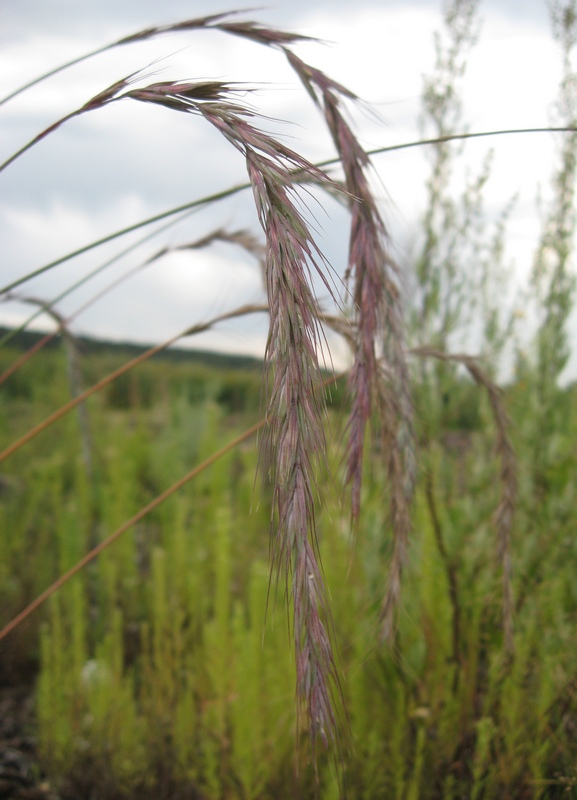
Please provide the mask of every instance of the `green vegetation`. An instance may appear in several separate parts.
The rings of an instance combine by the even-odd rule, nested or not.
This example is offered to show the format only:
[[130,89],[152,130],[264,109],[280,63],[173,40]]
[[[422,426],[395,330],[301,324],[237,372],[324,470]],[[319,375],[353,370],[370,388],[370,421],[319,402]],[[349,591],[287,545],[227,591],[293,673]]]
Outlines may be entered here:
[[[38,341],[22,331],[6,333],[0,353],[0,626],[1,681],[35,685],[37,751],[42,770],[62,800],[283,798],[434,800],[577,797],[577,727],[576,557],[577,387],[559,385],[570,348],[565,324],[573,305],[573,135],[562,150],[534,264],[530,298],[543,322],[504,390],[495,385],[500,356],[513,339],[514,316],[493,301],[495,287],[504,277],[500,262],[508,205],[492,231],[484,224],[483,189],[490,176],[489,162],[455,200],[451,179],[459,154],[445,138],[461,122],[460,81],[476,37],[478,0],[449,1],[434,73],[423,88],[424,125],[436,134],[421,245],[414,262],[415,303],[404,320],[398,268],[390,259],[387,232],[366,178],[366,158],[340,110],[347,92],[286,48],[299,37],[213,17],[188,24],[238,34],[283,51],[324,116],[342,162],[351,216],[350,294],[354,299],[346,324],[318,307],[306,277],[316,245],[293,200],[301,178],[335,191],[327,177],[256,127],[225,84],[115,84],[70,117],[126,98],[199,113],[245,156],[267,245],[264,270],[271,327],[264,365],[170,350],[155,353],[76,340],[54,310],[63,337],[26,360]],[[562,48],[565,69],[559,103],[565,125],[575,125],[571,55],[577,26],[575,1],[551,5],[554,33]],[[326,387],[317,352],[321,324],[343,335],[352,347],[349,375]],[[198,245],[224,238],[263,258],[252,236],[217,232]],[[485,360],[452,350],[454,343],[470,340],[474,329]],[[39,609],[17,616],[40,596]],[[263,312],[257,305],[231,313]]]
[[[499,571],[495,569],[492,517],[496,504],[496,465],[491,458],[491,420],[486,403],[468,380],[458,378],[426,452],[426,469],[436,477],[432,496],[423,484],[416,494],[410,564],[403,588],[395,648],[380,646],[376,622],[389,551],[383,473],[368,470],[363,491],[363,522],[353,542],[347,513],[328,477],[322,480],[327,503],[316,522],[331,601],[349,731],[341,749],[342,771],[322,754],[318,765],[320,797],[339,797],[341,781],[355,798],[542,797],[567,796],[574,777],[577,654],[572,619],[577,610],[574,576],[576,507],[571,477],[575,470],[576,390],[557,390],[557,404],[565,410],[565,432],[557,437],[542,522],[536,529],[528,471],[521,470],[521,491],[513,549],[516,600],[514,661],[507,658],[503,646]],[[90,793],[96,797],[295,797],[295,759],[301,760],[300,796],[313,796],[314,775],[307,761],[307,731],[297,732],[285,597],[272,595],[267,608],[270,501],[268,486],[254,481],[258,452],[254,438],[222,458],[128,532],[50,600],[47,608],[1,644],[3,669],[18,675],[40,669],[37,698],[39,746],[43,765],[65,799]],[[179,385],[181,390],[159,392],[148,405],[134,392],[121,408],[103,393],[90,403],[90,423],[95,436],[95,478],[91,487],[83,470],[73,416],[43,434],[33,459],[22,449],[3,476],[0,605],[4,623],[84,553],[91,538],[102,539],[189,467],[217,449],[251,422],[261,394],[256,380],[245,412],[231,414],[227,404],[216,400],[252,374],[157,360],[145,368],[155,385]],[[2,395],[5,441],[50,408],[45,398],[37,396],[37,375],[20,372],[21,396]],[[527,463],[533,446],[532,409],[520,384],[507,391],[520,463]],[[64,400],[67,390],[66,367],[59,351],[43,355],[54,399]],[[344,455],[337,437],[346,415],[340,408],[329,413],[336,438],[330,457],[337,474]],[[111,368],[110,355],[87,358],[87,371]],[[212,397],[198,396],[185,389],[197,379],[212,387]],[[17,354],[6,347],[3,357],[11,361]]]

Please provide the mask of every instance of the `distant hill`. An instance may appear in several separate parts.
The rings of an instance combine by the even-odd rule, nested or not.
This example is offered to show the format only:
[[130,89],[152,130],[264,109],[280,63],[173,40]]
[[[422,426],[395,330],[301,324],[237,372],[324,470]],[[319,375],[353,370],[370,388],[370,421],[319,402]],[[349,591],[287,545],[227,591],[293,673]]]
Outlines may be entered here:
[[[205,365],[225,369],[243,369],[258,370],[262,369],[263,363],[262,359],[246,356],[208,351],[172,347],[154,356],[154,358],[177,362],[199,363]],[[151,345],[143,345],[125,342],[115,342],[79,336],[75,339],[83,353],[96,355],[109,354],[121,355],[127,358],[134,358],[148,350]],[[9,342],[9,346],[25,351],[34,346],[46,334],[29,331],[20,331],[13,334]],[[51,340],[46,346],[52,348],[60,346],[60,334]],[[0,326],[0,338],[12,333],[12,329]]]

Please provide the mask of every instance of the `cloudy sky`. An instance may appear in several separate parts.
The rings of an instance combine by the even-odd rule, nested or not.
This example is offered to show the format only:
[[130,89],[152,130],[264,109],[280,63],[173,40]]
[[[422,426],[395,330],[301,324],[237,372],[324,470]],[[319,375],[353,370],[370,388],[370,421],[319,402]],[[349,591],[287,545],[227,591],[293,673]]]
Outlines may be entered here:
[[[0,172],[0,281],[3,286],[84,245],[155,214],[247,181],[242,158],[199,118],[125,100],[70,121]],[[239,305],[263,299],[259,269],[252,257],[227,243],[192,253],[176,253],[142,266],[155,252],[200,238],[216,228],[258,230],[250,193],[243,191],[158,232],[160,224],[119,239],[64,264],[14,290],[29,297],[53,300],[97,267],[114,262],[55,305],[77,332],[101,337],[155,343]],[[312,105],[279,53],[219,32],[193,31],[116,48],[50,78],[0,106],[0,158],[3,162],[40,131],[122,77],[142,69],[153,80],[212,79],[235,81],[257,88],[250,102],[265,114],[291,124],[270,123],[286,143],[313,161],[333,157],[334,151]],[[352,116],[363,145],[371,149],[418,139],[422,79],[434,64],[433,32],[441,27],[441,0],[282,0],[272,6],[237,16],[320,39],[324,42],[295,45],[295,52],[365,99],[376,113],[361,108]],[[481,6],[481,37],[471,57],[465,83],[465,122],[470,131],[547,126],[560,74],[560,55],[551,37],[545,0],[486,0]],[[246,6],[202,0],[84,0],[2,0],[0,15],[0,98],[62,63],[145,28]],[[540,188],[546,194],[555,152],[554,137],[549,134],[469,142],[464,157],[477,169],[489,147],[495,148],[495,163],[486,194],[488,213],[496,214],[515,193],[519,197],[509,226],[507,258],[511,262],[516,285],[523,287],[539,228],[535,199]],[[401,263],[408,262],[424,206],[429,162],[422,148],[375,156],[384,213]],[[263,316],[232,321],[194,340],[196,346],[262,355],[266,326]],[[345,216],[335,203],[314,210],[320,245],[339,274],[346,260]],[[0,324],[20,324],[32,310],[19,302],[0,303]],[[79,313],[84,306],[125,274],[129,277]],[[46,330],[50,321],[42,315],[30,326]],[[146,240],[120,258],[121,253],[147,236]]]

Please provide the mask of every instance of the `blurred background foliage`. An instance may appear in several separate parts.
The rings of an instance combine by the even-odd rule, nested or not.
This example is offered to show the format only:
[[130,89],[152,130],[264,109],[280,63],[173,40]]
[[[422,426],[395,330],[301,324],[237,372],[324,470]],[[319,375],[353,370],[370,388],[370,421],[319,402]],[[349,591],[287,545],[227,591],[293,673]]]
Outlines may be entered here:
[[[136,524],[0,644],[0,684],[34,687],[37,752],[41,769],[62,800],[141,798],[350,798],[414,800],[577,797],[577,586],[574,571],[577,555],[577,386],[561,381],[570,346],[565,325],[574,303],[573,241],[574,137],[567,137],[561,149],[524,307],[533,307],[540,322],[529,345],[520,346],[518,309],[506,301],[508,276],[501,259],[510,199],[490,224],[483,209],[483,189],[490,176],[490,160],[455,195],[454,173],[461,147],[443,141],[431,149],[429,203],[411,263],[402,266],[411,278],[408,332],[411,346],[430,345],[444,355],[473,342],[488,375],[496,379],[505,361],[511,366],[502,394],[518,464],[518,498],[512,542],[515,651],[505,651],[502,621],[502,578],[493,523],[500,492],[493,417],[487,397],[458,363],[414,357],[412,364],[419,467],[410,552],[393,647],[380,643],[378,619],[391,554],[386,473],[367,448],[360,526],[353,536],[348,504],[341,491],[348,403],[344,380],[326,390],[330,464],[318,478],[318,537],[331,603],[342,688],[340,748],[337,753],[321,752],[313,766],[307,732],[298,726],[294,700],[295,667],[290,646],[291,611],[269,576],[269,542],[272,496],[257,435],[230,451]],[[62,573],[177,479],[252,425],[263,411],[262,365],[257,361],[170,350],[127,373],[86,402],[84,418],[71,413],[13,454],[0,473],[0,626],[7,623]],[[437,39],[437,63],[423,90],[423,133],[441,136],[461,128],[459,82],[478,35],[478,1],[454,0],[446,4],[445,27]],[[58,341],[17,370],[0,388],[0,439],[4,448],[70,399],[69,352]],[[566,66],[557,110],[567,124],[575,124],[575,84],[571,61],[576,18],[573,1],[551,3],[552,23]],[[135,348],[75,340],[83,385],[91,385],[138,353]],[[21,334],[0,350],[0,373],[34,343],[34,334]]]

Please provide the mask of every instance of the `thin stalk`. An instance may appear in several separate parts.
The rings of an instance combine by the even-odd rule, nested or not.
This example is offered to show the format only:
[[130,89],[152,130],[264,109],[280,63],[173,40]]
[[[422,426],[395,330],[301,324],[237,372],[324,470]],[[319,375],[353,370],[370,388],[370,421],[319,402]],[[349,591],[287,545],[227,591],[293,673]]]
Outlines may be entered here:
[[230,188],[165,211],[122,229],[92,242],[53,261],[48,264],[5,286],[0,289],[0,295],[7,292],[63,263],[122,236],[133,232],[153,223],[174,215],[233,195],[250,187],[248,183],[235,186]]
[[[129,252],[168,228],[174,224],[183,220],[189,214],[184,214],[180,219],[171,221],[128,247],[78,281],[51,301],[42,305],[41,309],[26,320],[17,328],[10,331],[0,341],[0,346],[6,343],[23,330],[41,313],[48,311],[50,307],[124,256]],[[114,280],[77,309],[65,322],[67,326],[85,310],[121,283],[168,252],[205,246],[216,238],[229,241],[235,241],[233,233],[227,238],[225,232],[220,230],[213,234],[202,238],[195,243],[171,248],[164,248],[153,256]],[[0,376],[0,385],[23,364],[58,334],[59,329],[46,336],[19,359]],[[239,241],[237,236],[237,243],[250,250],[247,239],[245,243]],[[252,242],[254,256],[258,258],[256,250],[257,244]],[[5,299],[12,299],[9,293]]]
[[[513,135],[543,133],[573,133],[577,132],[577,126],[564,126],[560,127],[538,127],[514,129],[499,129],[487,131],[448,134],[443,136],[424,139],[420,139],[405,143],[365,151],[369,156],[383,153],[390,152],[422,146],[440,144],[446,142],[504,135]],[[333,159],[329,161],[320,162],[317,166],[322,166],[339,161],[341,159]]]
[[149,349],[108,375],[60,408],[13,443],[0,454],[0,463],[47,428],[60,419],[90,396],[104,388],[116,379],[141,363],[172,345],[178,340],[187,336],[206,331],[218,322],[258,311],[268,310],[268,307],[249,305],[238,308],[214,318],[208,322],[195,325],[180,333],[161,344]]
[[74,59],[51,70],[32,80],[10,93],[0,100],[0,106],[6,103],[20,94],[47,79],[70,67],[74,66],[95,56],[103,53],[110,49],[118,43],[112,45],[106,45]]
[[[37,298],[27,297],[15,297],[18,301],[35,305],[39,305],[51,316],[58,326],[56,333],[62,332],[67,362],[71,398],[78,398],[82,393],[82,376],[76,339],[69,329],[67,320],[49,303]],[[89,482],[92,485],[93,477],[92,440],[86,404],[82,401],[77,407],[82,449],[82,456]],[[46,342],[46,337],[42,340]]]
[[[51,306],[68,296],[74,291],[115,263],[133,250],[184,219],[189,215],[190,211],[185,213],[178,219],[173,219],[130,245],[74,283],[50,301],[45,304],[27,319],[17,328],[11,331],[0,340],[0,347],[10,341],[13,337],[27,328],[29,324]],[[91,304],[106,291],[117,284],[117,281],[89,301],[66,320],[68,323],[83,310]],[[5,379],[4,374],[0,379],[0,385]],[[56,334],[48,336],[48,342]],[[127,276],[123,276],[122,280]]]
[[[63,256],[1,288],[0,294],[7,292],[61,264],[100,246],[155,222],[164,219],[181,212],[232,196],[251,187],[251,183],[247,182],[168,210],[107,235]],[[371,156],[421,146],[438,144],[447,141],[515,134],[552,133],[560,132],[571,133],[577,132],[577,127],[541,127],[537,128],[511,129],[463,133],[428,139],[421,139],[410,142],[387,146],[365,151],[367,156]],[[335,157],[318,162],[313,165],[320,168],[340,163],[340,157]]]
[[[24,364],[36,353],[42,349],[49,342],[62,332],[58,328],[56,331],[47,334],[33,345],[29,350],[24,353],[0,375],[0,385],[2,384]],[[14,335],[25,328],[21,328],[13,332]],[[8,342],[12,337],[10,334],[6,339]],[[0,341],[0,346],[4,344],[4,339]]]
[[460,363],[466,368],[477,385],[485,388],[496,430],[495,450],[500,462],[499,476],[501,488],[499,500],[494,516],[493,523],[497,537],[497,555],[502,574],[502,594],[503,612],[502,617],[505,648],[509,657],[514,656],[514,603],[512,577],[511,539],[518,487],[516,458],[508,431],[510,423],[502,398],[502,392],[479,366],[476,359],[466,354],[452,354],[430,347],[424,346],[411,349],[411,353],[416,356]]
[[[75,564],[55,581],[3,628],[0,632],[0,642],[68,581],[77,574],[123,534],[186,484],[223,456],[256,433],[269,422],[268,418],[264,417],[226,445],[212,454],[201,463],[193,468],[124,523],[104,540],[92,549]],[[322,382],[321,389],[337,381],[340,376],[334,374]]]
[[214,453],[199,465],[192,469],[133,516],[62,575],[5,626],[0,632],[0,641],[4,638],[52,595],[123,534],[187,483],[228,452],[258,431],[267,422],[265,418],[248,429],[242,434]]
[[[2,105],[30,88],[59,73],[69,68],[85,61],[95,56],[121,46],[153,38],[170,33],[194,29],[221,29],[234,34],[234,23],[224,23],[218,24],[218,20],[222,20],[240,13],[248,13],[252,9],[242,9],[242,10],[226,12],[172,24],[146,29],[122,38],[69,61],[41,75],[18,88],[0,100],[0,105]],[[285,34],[289,41],[310,40],[310,37],[302,36],[295,34]]]
[[[461,616],[457,572],[454,562],[450,557],[446,547],[435,498],[434,479],[432,471],[428,465],[425,474],[425,495],[437,548],[445,569],[448,584],[449,596],[452,612],[452,659],[459,668],[461,665]],[[457,668],[454,679],[453,688],[457,690],[459,679],[459,672]]]

